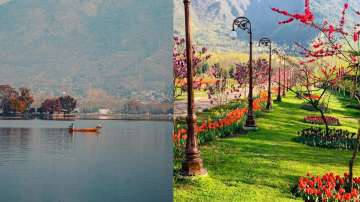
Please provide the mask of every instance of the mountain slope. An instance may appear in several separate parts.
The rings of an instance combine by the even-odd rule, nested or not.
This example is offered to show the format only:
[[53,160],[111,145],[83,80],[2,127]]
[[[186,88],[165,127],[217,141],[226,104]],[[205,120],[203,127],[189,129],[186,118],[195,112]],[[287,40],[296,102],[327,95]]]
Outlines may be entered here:
[[[304,8],[304,0],[192,0],[192,12],[194,31],[194,38],[200,44],[216,49],[232,49],[237,47],[233,45],[234,41],[230,39],[230,33],[233,20],[239,16],[245,16],[249,18],[252,24],[254,39],[255,41],[264,36],[272,38],[273,41],[281,45],[290,45],[295,41],[305,43],[313,39],[317,34],[297,23],[289,25],[278,25],[279,20],[280,21],[285,19],[278,14],[271,11],[270,7],[276,7],[294,12],[302,13]],[[311,7],[319,19],[326,18],[333,20],[337,19],[341,11],[344,0],[312,0]],[[176,33],[183,34],[183,8],[182,1],[174,1],[176,13],[174,21]],[[356,0],[349,0],[350,5],[355,9],[359,9],[360,3]],[[239,31],[241,41],[246,41],[247,36]],[[350,20],[355,21],[358,19],[355,15],[349,15]]]
[[64,91],[82,99],[90,89],[98,89],[118,98],[128,98],[135,94],[139,94],[144,91],[154,91],[159,97],[168,95],[168,88],[171,84],[171,60],[167,57],[159,57],[158,54],[171,53],[171,40],[172,34],[168,31],[172,29],[172,3],[166,0],[155,1],[149,5],[147,0],[58,0],[54,1],[32,0],[10,0],[0,6],[0,59],[0,84],[10,84],[17,87],[26,86],[31,88],[37,97],[41,95],[52,96],[61,95]]

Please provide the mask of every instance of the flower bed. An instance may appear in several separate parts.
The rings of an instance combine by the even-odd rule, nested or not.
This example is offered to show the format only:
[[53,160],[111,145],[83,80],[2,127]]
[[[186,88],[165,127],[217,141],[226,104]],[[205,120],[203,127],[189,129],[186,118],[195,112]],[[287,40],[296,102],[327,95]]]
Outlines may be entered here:
[[317,95],[304,95],[304,98],[307,99],[315,100],[319,100],[321,97]]
[[[325,124],[324,121],[321,116],[307,116],[303,118],[306,123],[317,124],[321,125]],[[329,125],[336,125],[336,126],[340,125],[339,119],[338,119],[334,117],[329,116],[325,116],[326,121],[328,124]]]
[[[197,135],[199,143],[203,144],[206,142],[214,140],[216,138],[229,136],[238,131],[243,127],[243,121],[245,116],[247,112],[247,107],[231,109],[233,107],[239,106],[239,104],[235,104],[228,104],[230,105],[222,108],[228,109],[228,113],[224,116],[220,114],[216,113],[214,115],[210,115],[206,121],[195,123],[195,131]],[[181,156],[184,150],[185,145],[187,137],[187,130],[183,124],[179,124],[181,125],[176,125],[175,131],[173,134],[174,152],[175,156]],[[261,93],[259,98],[254,99],[253,104],[254,113],[255,112],[262,110],[267,99],[266,93]]]
[[346,130],[336,129],[330,129],[330,135],[326,135],[325,130],[321,128],[317,127],[312,127],[310,128],[304,129],[298,132],[298,136],[296,140],[304,144],[311,146],[326,148],[343,149],[347,149],[352,150],[355,148],[356,140],[356,133],[352,133]]
[[318,201],[320,202],[353,201],[359,201],[359,194],[360,178],[353,178],[354,185],[353,189],[349,192],[346,191],[346,179],[348,178],[348,174],[345,173],[344,176],[335,175],[332,173],[327,173],[321,177],[317,176],[313,176],[309,174],[305,177],[300,177],[297,184],[291,192],[297,197],[301,197],[304,201],[309,202],[314,202]]

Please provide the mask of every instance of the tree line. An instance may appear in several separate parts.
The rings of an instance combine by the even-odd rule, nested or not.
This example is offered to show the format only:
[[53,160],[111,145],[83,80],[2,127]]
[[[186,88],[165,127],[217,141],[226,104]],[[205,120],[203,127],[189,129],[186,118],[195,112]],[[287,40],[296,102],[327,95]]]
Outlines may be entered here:
[[77,107],[77,103],[76,99],[68,95],[59,97],[49,98],[43,101],[41,105],[37,110],[33,107],[34,99],[30,89],[25,87],[22,87],[17,90],[9,85],[0,85],[0,111],[2,111],[2,114],[7,115],[27,113],[32,113],[36,112],[43,113],[71,113]]

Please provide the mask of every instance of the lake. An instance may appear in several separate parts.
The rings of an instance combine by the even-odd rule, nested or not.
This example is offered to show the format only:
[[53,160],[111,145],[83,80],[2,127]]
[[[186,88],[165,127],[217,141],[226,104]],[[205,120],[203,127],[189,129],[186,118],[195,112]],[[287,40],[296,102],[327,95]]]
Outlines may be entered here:
[[[150,201],[161,202],[172,201],[172,147],[171,143],[172,123],[165,121],[101,121],[103,128],[100,135],[75,133],[71,136],[66,128],[71,123],[64,121],[46,121],[36,120],[22,121],[0,120],[0,201],[19,202],[107,202],[134,201]],[[86,120],[75,121],[75,127],[95,127],[100,121]]]

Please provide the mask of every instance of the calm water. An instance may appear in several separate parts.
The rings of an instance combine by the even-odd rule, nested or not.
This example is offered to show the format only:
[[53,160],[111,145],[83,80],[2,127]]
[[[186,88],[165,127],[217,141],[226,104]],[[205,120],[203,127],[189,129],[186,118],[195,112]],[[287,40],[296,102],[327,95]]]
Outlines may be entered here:
[[[65,129],[70,122],[41,121],[37,120],[31,121],[6,121],[0,120],[0,201],[15,202],[109,202],[132,201],[150,201],[161,202],[172,201],[172,157],[171,136],[172,126],[171,122],[129,121],[106,121],[102,123],[104,127],[100,135],[79,134],[71,135]],[[82,127],[92,127],[97,125],[98,121],[77,121],[74,125]]]

